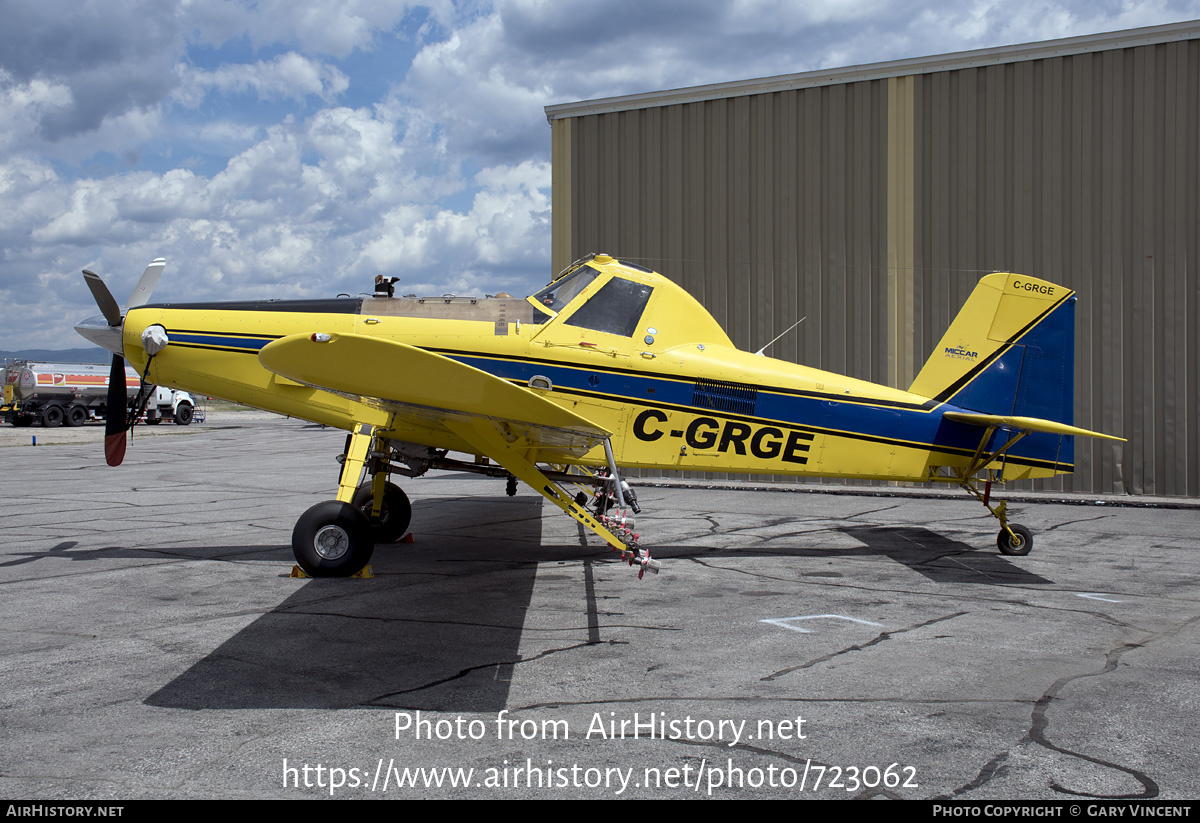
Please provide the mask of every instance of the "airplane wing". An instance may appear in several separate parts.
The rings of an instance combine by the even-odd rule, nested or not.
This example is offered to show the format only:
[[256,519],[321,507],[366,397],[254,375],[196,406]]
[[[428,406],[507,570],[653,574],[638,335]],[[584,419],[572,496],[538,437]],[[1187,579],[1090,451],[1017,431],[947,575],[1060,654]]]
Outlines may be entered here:
[[1054,434],[1093,437],[1125,442],[1124,438],[1093,431],[1046,419],[1028,417],[995,415],[960,412],[947,412],[943,415],[946,419],[978,426],[1021,430],[1029,432],[1041,432]]
[[[491,427],[507,443],[533,449],[540,461],[554,455],[581,456],[602,442],[610,433],[604,428],[540,396],[537,392],[435,353],[385,339],[353,334],[295,334],[278,339],[261,348],[259,362],[270,371],[296,382],[348,396],[396,414],[397,419],[435,430],[450,431],[457,435]],[[472,444],[482,438],[471,436]]]

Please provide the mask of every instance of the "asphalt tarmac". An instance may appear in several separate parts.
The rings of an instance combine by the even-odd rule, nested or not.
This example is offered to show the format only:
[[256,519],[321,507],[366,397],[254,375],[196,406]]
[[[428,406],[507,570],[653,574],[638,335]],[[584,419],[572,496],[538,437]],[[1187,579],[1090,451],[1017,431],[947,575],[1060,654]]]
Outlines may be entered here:
[[643,579],[528,488],[508,499],[501,480],[442,474],[404,482],[414,504],[413,542],[376,548],[372,580],[292,580],[291,529],[303,510],[333,495],[344,434],[295,421],[232,414],[157,436],[136,435],[122,468],[107,469],[98,443],[2,447],[4,543],[1,549],[0,795],[28,799],[481,797],[946,798],[963,799],[1200,798],[1200,510],[1016,502],[1014,520],[1034,530],[1035,547],[1028,557],[1003,557],[995,550],[996,522],[973,500],[640,486],[638,529],[664,569]]

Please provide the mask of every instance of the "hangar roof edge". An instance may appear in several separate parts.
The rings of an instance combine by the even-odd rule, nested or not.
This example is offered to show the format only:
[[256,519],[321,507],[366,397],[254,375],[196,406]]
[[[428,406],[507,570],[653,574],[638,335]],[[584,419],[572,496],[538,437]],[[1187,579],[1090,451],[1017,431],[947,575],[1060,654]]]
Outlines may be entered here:
[[548,122],[567,118],[680,104],[829,85],[995,65],[1194,39],[1200,39],[1200,19],[1149,27],[1078,36],[1056,40],[1005,46],[846,67],[817,70],[785,75],[549,105],[544,108]]

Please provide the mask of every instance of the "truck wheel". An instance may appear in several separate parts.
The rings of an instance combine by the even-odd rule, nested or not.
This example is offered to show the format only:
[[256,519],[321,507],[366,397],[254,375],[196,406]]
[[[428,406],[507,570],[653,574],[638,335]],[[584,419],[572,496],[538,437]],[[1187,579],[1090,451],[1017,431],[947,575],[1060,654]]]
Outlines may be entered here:
[[51,405],[46,407],[42,411],[42,427],[53,428],[59,427],[62,423],[64,418],[64,411],[60,405]]
[[26,413],[15,413],[12,419],[12,422],[15,427],[28,427],[32,425],[33,421],[33,417]]
[[87,410],[83,405],[75,404],[68,409],[65,419],[66,425],[73,427],[80,426],[87,422],[88,418],[88,414]]
[[177,407],[175,412],[174,421],[177,425],[184,426],[189,425],[193,418],[193,405],[182,401]]

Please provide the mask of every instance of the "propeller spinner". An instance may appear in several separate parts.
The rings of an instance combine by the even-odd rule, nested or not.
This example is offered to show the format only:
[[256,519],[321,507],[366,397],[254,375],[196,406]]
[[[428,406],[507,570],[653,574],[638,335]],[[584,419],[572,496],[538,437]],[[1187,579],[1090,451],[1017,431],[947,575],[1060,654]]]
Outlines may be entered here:
[[[112,467],[123,463],[127,442],[127,433],[132,426],[126,414],[128,396],[121,333],[124,318],[118,305],[103,280],[94,272],[83,270],[84,279],[102,314],[88,318],[75,326],[76,332],[113,353],[106,404],[105,447],[106,463]],[[127,303],[127,308],[135,308],[148,302],[166,264],[165,258],[157,258],[147,266]]]

